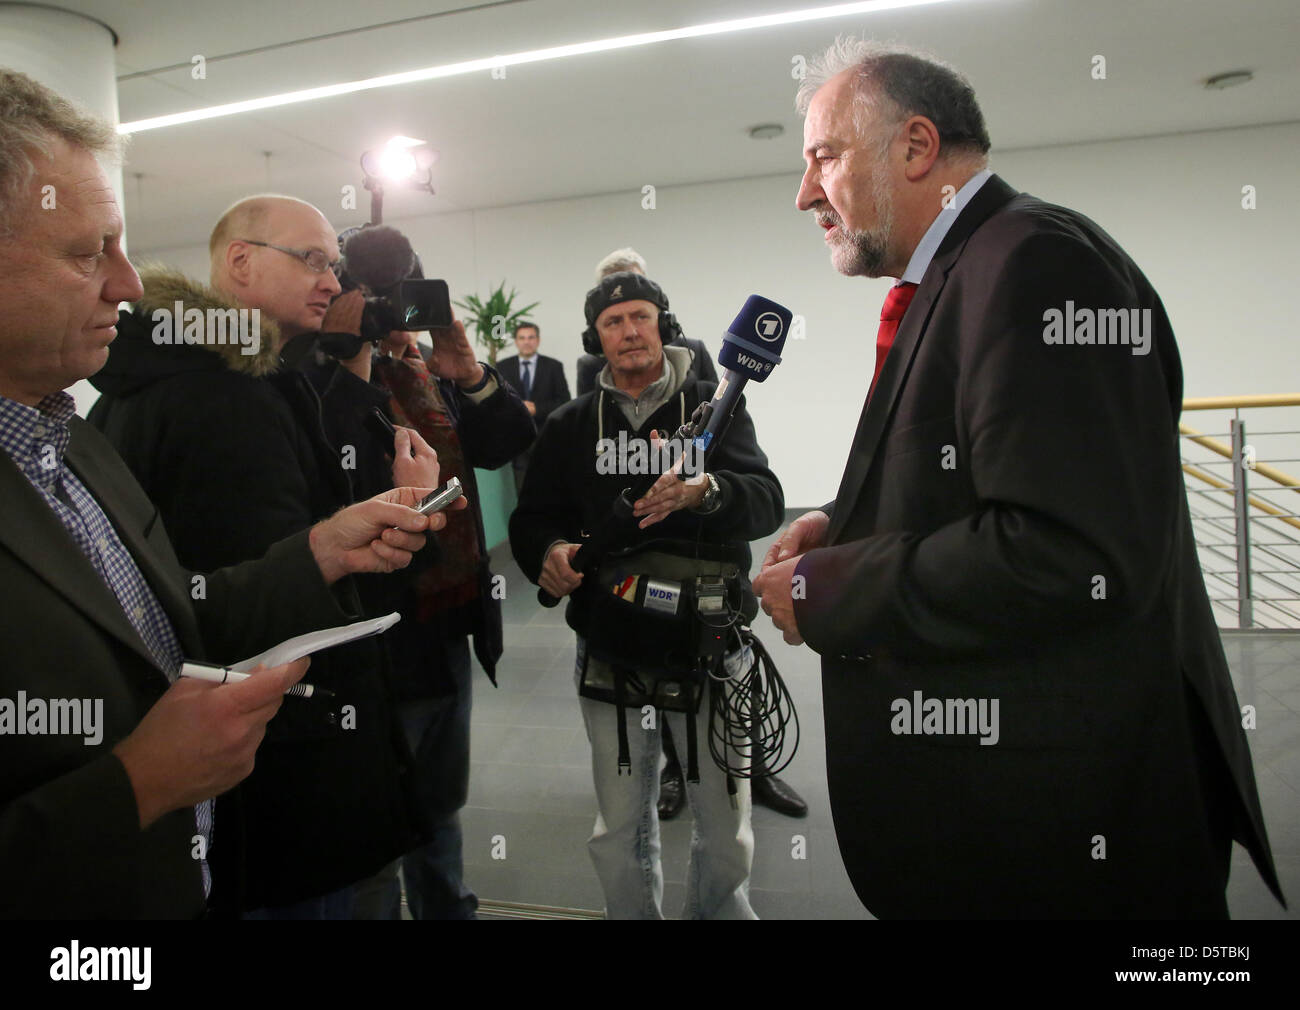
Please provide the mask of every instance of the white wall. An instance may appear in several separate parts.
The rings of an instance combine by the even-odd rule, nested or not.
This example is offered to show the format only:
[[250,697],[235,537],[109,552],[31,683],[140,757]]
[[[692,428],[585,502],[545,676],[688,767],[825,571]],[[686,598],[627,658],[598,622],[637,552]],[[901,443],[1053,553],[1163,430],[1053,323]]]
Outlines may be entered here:
[[[422,256],[427,275],[447,278],[456,299],[507,279],[526,301],[541,301],[535,316],[543,331],[542,351],[564,361],[572,385],[579,349],[583,299],[598,259],[617,246],[632,245],[648,259],[651,275],[662,283],[689,336],[702,337],[716,352],[719,335],[750,293],[760,293],[807,317],[807,338],[786,344],[785,361],[766,384],[750,387],[749,400],[760,437],[792,507],[818,505],[834,496],[874,361],[876,320],[889,280],[845,279],[831,269],[819,228],[793,207],[798,171],[785,175],[658,189],[655,210],[643,210],[640,191],[389,221],[407,233]],[[1300,124],[1288,124],[994,154],[991,166],[1015,187],[1082,211],[1106,228],[1139,263],[1160,293],[1179,335],[1187,396],[1300,391],[1293,323],[1300,210],[1294,179]],[[206,277],[206,246],[136,251]],[[1300,429],[1300,411],[1258,411],[1258,427]],[[1226,431],[1226,421],[1201,415],[1187,420],[1204,431]],[[1258,210],[1242,210],[1242,186],[1256,186]],[[798,162],[798,142],[790,140],[791,162]]]

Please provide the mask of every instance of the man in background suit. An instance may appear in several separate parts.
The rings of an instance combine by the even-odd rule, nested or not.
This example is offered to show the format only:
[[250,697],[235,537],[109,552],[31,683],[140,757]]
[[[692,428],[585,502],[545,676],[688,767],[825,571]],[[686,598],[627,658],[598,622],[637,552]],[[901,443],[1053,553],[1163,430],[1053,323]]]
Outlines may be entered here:
[[418,499],[409,487],[353,507],[274,545],[261,560],[200,576],[182,571],[154,507],[108,443],[76,414],[66,387],[102,368],[116,333],[117,304],[140,296],[140,281],[121,248],[122,222],[112,187],[93,155],[116,153],[116,132],[24,75],[0,69],[0,293],[0,580],[0,655],[0,830],[0,918],[193,918],[203,914],[210,879],[208,842],[221,837],[210,858],[238,847],[238,823],[214,836],[210,801],[247,777],[267,723],[307,666],[306,660],[260,672],[243,683],[219,685],[177,677],[182,657],[227,665],[297,634],[350,620],[328,587],[353,571],[388,571],[405,566],[432,524],[407,507]]
[[[558,360],[539,354],[540,329],[535,323],[523,322],[516,327],[514,339],[519,354],[496,362],[500,374],[517,392],[532,416],[539,431],[553,411],[571,399],[562,364]],[[526,452],[514,459],[514,472],[516,491],[520,489],[530,454]]]
[[1137,266],[1109,236],[1084,216],[1017,192],[985,168],[989,139],[972,88],[955,70],[919,54],[842,38],[801,87],[806,167],[796,205],[815,214],[838,270],[847,275],[901,278],[886,301],[874,354],[861,355],[868,394],[836,501],[797,520],[769,553],[754,588],[789,643],[805,641],[822,656],[830,791],[840,849],[858,895],[881,917],[1224,917],[1231,840],[1241,840],[1273,893],[1281,900],[1236,699],[1198,565],[1176,447],[1182,385],[1178,348],[1159,298]]

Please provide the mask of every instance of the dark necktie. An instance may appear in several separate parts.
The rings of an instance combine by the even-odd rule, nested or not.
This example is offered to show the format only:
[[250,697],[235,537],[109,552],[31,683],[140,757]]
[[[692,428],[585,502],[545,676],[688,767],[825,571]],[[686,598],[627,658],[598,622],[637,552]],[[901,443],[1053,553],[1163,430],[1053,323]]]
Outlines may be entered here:
[[532,382],[531,373],[532,361],[526,361],[521,364],[522,372],[522,399],[527,400],[531,400],[531,392]]
[[876,363],[868,398],[873,392],[887,356],[892,346],[901,322],[917,288],[916,283],[904,282],[891,288],[883,305],[876,344]]

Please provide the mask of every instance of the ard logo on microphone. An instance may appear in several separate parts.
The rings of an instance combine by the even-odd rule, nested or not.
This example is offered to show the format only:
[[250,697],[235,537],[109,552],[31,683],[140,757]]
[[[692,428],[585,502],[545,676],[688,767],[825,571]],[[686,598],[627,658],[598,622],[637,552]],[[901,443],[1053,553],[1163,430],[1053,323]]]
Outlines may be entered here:
[[[768,342],[774,342],[782,337],[783,329],[781,317],[775,312],[768,311],[761,314],[755,322],[755,332],[762,339]],[[767,371],[771,371],[769,366]]]

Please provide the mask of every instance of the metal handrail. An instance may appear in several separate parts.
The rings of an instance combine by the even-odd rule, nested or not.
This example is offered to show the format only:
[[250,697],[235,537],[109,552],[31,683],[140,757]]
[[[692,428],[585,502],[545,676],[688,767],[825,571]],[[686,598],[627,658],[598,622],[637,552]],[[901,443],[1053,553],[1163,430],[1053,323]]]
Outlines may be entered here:
[[[1209,437],[1204,435],[1187,425],[1180,423],[1179,432],[1191,441],[1203,446],[1231,461],[1234,455],[1230,447]],[[1252,470],[1290,489],[1300,490],[1300,480],[1265,463],[1257,462]]]
[[[1271,576],[1279,575],[1292,580],[1300,579],[1300,571],[1295,571],[1294,567],[1285,569],[1262,569],[1252,568],[1253,573],[1262,575],[1268,583],[1285,589],[1300,592],[1300,586],[1287,584]],[[1209,525],[1221,532],[1231,532],[1232,517],[1228,516],[1213,516],[1192,510],[1192,518]],[[1215,544],[1200,540],[1197,544],[1198,549],[1203,549],[1219,557],[1230,557],[1221,548],[1226,547],[1236,549],[1236,540],[1222,544]],[[1287,563],[1293,560],[1268,548],[1260,549],[1259,543],[1252,545],[1267,557],[1282,563]],[[1300,541],[1289,541],[1286,546],[1300,546]],[[1300,601],[1300,595],[1294,598]],[[1232,575],[1237,574],[1234,568]]]
[[[1252,495],[1248,495],[1247,499],[1250,505],[1279,519],[1284,523],[1300,529],[1300,520],[1293,518],[1287,513],[1259,499]],[[1232,485],[1200,470],[1193,465],[1184,463],[1182,467],[1184,472],[1198,479],[1230,494],[1235,493]]]
[[1248,408],[1274,406],[1300,406],[1300,392],[1291,394],[1263,394],[1236,396],[1189,398],[1183,401],[1182,409],[1186,411],[1191,410],[1200,410]]
[[[1207,579],[1215,579],[1234,595],[1224,597],[1210,596],[1211,602],[1225,606],[1240,601],[1236,555],[1198,542],[1198,548],[1207,550],[1211,554],[1234,565],[1230,570],[1207,570],[1202,565],[1202,570]],[[1261,597],[1252,595],[1252,603],[1260,605],[1264,609],[1270,611],[1270,615],[1280,617],[1291,626],[1300,618],[1300,594],[1281,597]],[[1192,516],[1194,520],[1218,526],[1231,520],[1212,517],[1193,511]],[[1268,574],[1264,574],[1261,581],[1285,590],[1296,592],[1296,588],[1280,582]],[[1258,615],[1252,614],[1252,624]]]
[[[1211,545],[1198,538],[1198,551],[1208,551],[1208,558],[1229,561],[1228,549],[1235,547],[1235,565],[1225,573],[1206,573],[1235,591],[1238,627],[1257,627],[1256,606],[1272,617],[1275,612],[1285,618],[1283,626],[1300,627],[1299,597],[1289,595],[1300,572],[1295,553],[1300,550],[1300,538],[1286,529],[1300,530],[1300,511],[1283,497],[1276,504],[1266,496],[1285,491],[1300,491],[1300,480],[1276,466],[1257,460],[1257,450],[1251,446],[1241,414],[1243,409],[1266,407],[1300,407],[1300,394],[1264,394],[1258,395],[1186,399],[1183,410],[1224,410],[1233,412],[1228,426],[1231,445],[1180,422],[1179,435],[1220,458],[1193,462],[1184,454],[1182,471],[1209,488],[1186,488],[1191,508],[1193,501],[1220,502],[1228,506],[1228,514],[1210,518],[1190,509],[1201,528],[1208,526],[1213,540],[1232,530],[1232,542]],[[1283,537],[1277,548],[1285,548],[1287,553],[1252,542],[1253,527],[1266,522],[1273,538]],[[1232,467],[1225,481],[1211,471],[1226,465]],[[1252,556],[1257,553],[1265,564],[1273,563],[1269,568],[1255,568]],[[1251,486],[1257,479],[1269,481],[1269,486],[1257,489]],[[1254,578],[1268,596],[1258,595],[1252,584]],[[1221,493],[1230,497],[1231,504],[1218,497]],[[1231,587],[1230,576],[1235,572],[1236,586]],[[1278,457],[1275,463],[1292,461]],[[1288,596],[1276,597],[1278,589]]]

